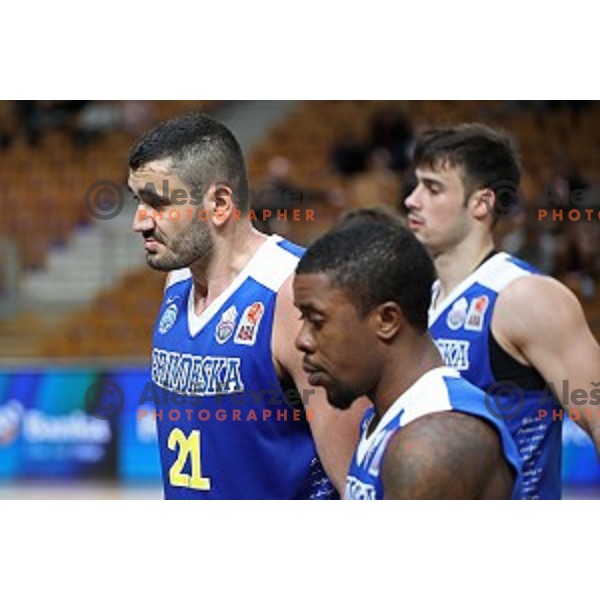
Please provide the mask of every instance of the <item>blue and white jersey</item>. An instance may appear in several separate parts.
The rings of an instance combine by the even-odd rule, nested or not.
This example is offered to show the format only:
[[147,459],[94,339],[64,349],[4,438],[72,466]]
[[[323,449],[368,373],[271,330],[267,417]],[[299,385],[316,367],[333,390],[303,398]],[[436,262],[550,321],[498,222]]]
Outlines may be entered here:
[[302,398],[295,389],[284,389],[273,364],[272,347],[273,320],[278,289],[294,271],[303,249],[277,236],[271,236],[261,245],[256,253],[227,289],[199,316],[195,315],[193,283],[189,269],[173,272],[165,294],[153,335],[152,384],[165,496],[169,499],[316,499],[338,497],[326,475],[317,456]]
[[448,411],[456,411],[474,415],[492,424],[499,434],[505,459],[515,471],[515,481],[513,487],[513,496],[520,494],[521,480],[521,462],[517,448],[504,423],[486,410],[483,392],[462,378],[454,368],[440,367],[426,373],[397,399],[382,417],[374,430],[369,434],[369,426],[375,414],[373,406],[367,410],[361,424],[361,436],[346,480],[345,499],[360,500],[384,499],[384,491],[381,470],[387,447],[393,436],[404,427],[418,418],[429,414]]
[[491,325],[494,309],[499,293],[509,284],[519,278],[539,272],[527,263],[502,252],[488,259],[435,307],[435,299],[439,290],[439,282],[434,283],[432,307],[429,314],[429,328],[446,364],[457,369],[463,377],[487,393],[486,400],[489,411],[503,419],[511,432],[523,460],[523,476],[522,499],[558,499],[561,495],[561,420],[552,420],[553,408],[558,408],[552,395],[545,391],[545,382],[538,372],[517,362],[501,348],[491,333]]

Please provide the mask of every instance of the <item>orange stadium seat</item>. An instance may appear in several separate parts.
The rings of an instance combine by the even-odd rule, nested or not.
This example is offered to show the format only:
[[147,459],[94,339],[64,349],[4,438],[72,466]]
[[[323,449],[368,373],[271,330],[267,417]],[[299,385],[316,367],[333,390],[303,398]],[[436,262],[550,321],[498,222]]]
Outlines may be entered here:
[[[396,103],[385,101],[316,101],[301,103],[256,146],[248,158],[251,186],[256,187],[266,180],[268,160],[281,154],[290,160],[292,184],[315,193],[311,204],[305,204],[316,210],[314,222],[289,223],[291,237],[301,243],[308,243],[335,223],[345,207],[324,201],[332,189],[350,190],[357,185],[352,180],[333,173],[329,163],[331,150],[342,134],[350,133],[363,143],[368,139],[372,116],[383,109],[404,110],[417,125],[490,119],[505,126],[518,139],[526,172],[522,184],[525,200],[535,202],[553,171],[557,156],[569,156],[589,180],[597,181],[600,170],[598,160],[590,150],[600,144],[600,106],[596,102],[586,106],[585,127],[576,122],[567,110],[550,111],[536,116],[527,112],[509,111],[503,102],[421,101]],[[64,242],[75,226],[89,218],[81,201],[89,184],[100,178],[122,181],[125,176],[123,166],[132,135],[121,132],[107,135],[88,147],[77,149],[63,132],[51,132],[36,149],[18,143],[0,157],[0,169],[8,175],[0,185],[1,229],[12,233],[20,240],[23,267],[42,268],[51,244]],[[160,303],[164,276],[145,268],[120,279],[109,291],[100,293],[89,309],[71,314],[55,333],[45,333],[31,354],[57,357],[148,356],[149,334]],[[209,110],[215,102],[152,102],[153,117],[161,120],[192,109]],[[600,300],[588,307],[595,328],[600,326]]]

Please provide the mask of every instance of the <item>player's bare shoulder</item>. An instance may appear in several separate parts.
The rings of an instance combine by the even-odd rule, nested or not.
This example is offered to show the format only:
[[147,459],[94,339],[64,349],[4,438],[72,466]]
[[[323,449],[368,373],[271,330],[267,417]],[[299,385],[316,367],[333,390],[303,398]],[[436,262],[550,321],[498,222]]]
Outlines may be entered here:
[[385,497],[389,499],[453,499],[510,498],[515,476],[503,456],[500,437],[492,425],[477,417],[454,411],[444,411],[423,416],[402,428],[394,435],[387,448],[382,468],[383,481]]
[[574,293],[558,280],[548,276],[536,274],[514,280],[499,293],[494,313],[492,328],[499,336],[518,346],[527,342],[531,336],[549,336],[560,335],[576,322],[582,319],[582,309]]

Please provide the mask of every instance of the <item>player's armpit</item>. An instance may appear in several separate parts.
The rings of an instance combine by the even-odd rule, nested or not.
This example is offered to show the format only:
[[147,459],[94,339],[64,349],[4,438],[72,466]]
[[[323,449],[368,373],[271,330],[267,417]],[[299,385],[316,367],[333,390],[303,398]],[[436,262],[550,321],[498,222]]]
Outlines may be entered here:
[[510,498],[514,481],[514,473],[504,458],[499,435],[492,426],[477,417],[457,412],[448,411],[431,414],[421,417],[399,430],[388,444],[382,466],[382,477],[385,499],[457,499]]
[[600,348],[588,326],[581,305],[573,293],[561,283],[549,277],[534,276],[520,279],[512,283],[500,294],[495,308],[493,328],[499,332],[499,339],[507,339],[542,376],[565,409],[578,409],[581,417],[577,422],[593,436],[596,447],[600,452],[600,408],[597,397],[600,392],[594,384],[600,381]]
[[302,367],[302,355],[294,344],[301,327],[300,314],[293,304],[292,278],[288,278],[278,293],[274,322],[272,346],[275,365],[280,377],[287,376],[291,377],[302,397],[306,399],[305,408],[318,454],[325,471],[340,494],[344,491],[346,478],[351,460],[358,442],[360,423],[369,402],[365,399],[358,399],[349,410],[343,411],[331,407],[327,401],[324,389],[319,387],[315,388],[308,383],[308,377]]

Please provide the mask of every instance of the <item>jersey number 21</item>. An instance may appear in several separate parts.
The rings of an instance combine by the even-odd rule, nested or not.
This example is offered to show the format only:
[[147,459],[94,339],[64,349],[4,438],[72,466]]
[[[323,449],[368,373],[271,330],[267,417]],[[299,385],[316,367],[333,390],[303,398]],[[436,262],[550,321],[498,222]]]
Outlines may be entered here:
[[[171,432],[168,439],[168,449],[173,450],[179,447],[178,455],[176,460],[171,467],[169,471],[169,481],[172,486],[189,488],[203,491],[207,491],[211,489],[211,482],[210,478],[202,476],[200,447],[201,449],[201,434],[199,430],[194,430],[186,437],[185,433],[179,428],[174,428]],[[191,471],[190,475],[182,472],[188,456],[190,456]]]

